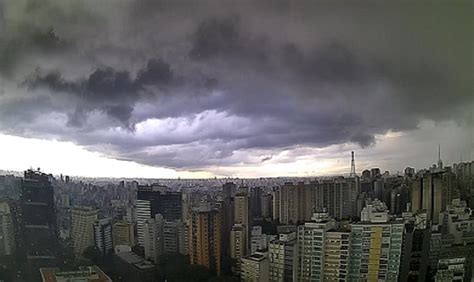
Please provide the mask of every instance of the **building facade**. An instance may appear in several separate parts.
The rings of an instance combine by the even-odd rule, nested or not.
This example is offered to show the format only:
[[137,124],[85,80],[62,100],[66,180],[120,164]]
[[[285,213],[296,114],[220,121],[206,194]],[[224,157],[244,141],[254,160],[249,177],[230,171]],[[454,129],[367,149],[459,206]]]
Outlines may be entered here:
[[218,210],[192,210],[190,218],[189,247],[190,263],[204,266],[219,275],[221,270],[221,242],[222,220],[222,216]]
[[104,255],[111,253],[113,250],[112,231],[112,227],[110,218],[103,218],[95,221],[93,229],[94,229],[94,237],[95,247]]
[[89,247],[95,245],[94,238],[94,224],[97,219],[98,215],[98,210],[92,207],[79,206],[81,207],[74,207],[71,212],[72,228],[71,237],[73,242],[73,246],[74,252],[76,256],[82,256],[84,251]]

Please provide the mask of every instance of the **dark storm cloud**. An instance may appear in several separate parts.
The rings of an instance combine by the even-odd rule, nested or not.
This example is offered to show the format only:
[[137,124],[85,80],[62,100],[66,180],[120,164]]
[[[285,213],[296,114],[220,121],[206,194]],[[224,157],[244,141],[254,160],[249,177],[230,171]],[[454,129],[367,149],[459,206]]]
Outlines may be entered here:
[[164,85],[169,84],[174,80],[174,75],[170,68],[169,64],[160,59],[150,59],[147,64],[146,67],[138,72],[135,84],[139,86],[154,85]]
[[44,55],[48,55],[59,52],[71,47],[71,43],[60,38],[52,27],[43,28],[29,27],[23,27],[17,36],[10,36],[6,31],[4,36],[0,37],[0,72],[3,74],[10,74],[21,60],[32,53],[38,53]]
[[[38,26],[41,35],[10,33],[8,41],[0,41],[0,59],[8,57],[9,44],[16,37],[27,43],[11,61],[9,70],[22,63],[22,57],[55,58],[46,61],[45,66],[33,64],[17,74],[16,81],[26,81],[16,91],[26,91],[25,96],[47,95],[50,105],[37,105],[64,115],[67,121],[57,126],[62,130],[60,139],[73,141],[100,150],[101,146],[111,146],[114,156],[147,164],[197,168],[214,164],[231,165],[242,161],[235,158],[235,152],[257,150],[279,151],[297,146],[326,147],[334,144],[355,143],[364,148],[375,144],[377,135],[390,131],[415,130],[421,120],[461,120],[472,104],[472,42],[469,35],[472,18],[467,11],[468,2],[417,4],[387,3],[374,5],[369,2],[341,5],[337,3],[252,1],[218,3],[213,1],[185,5],[180,1],[129,1],[128,5],[112,5],[109,10],[94,2],[85,2],[83,10],[95,15],[83,18],[103,17],[104,23],[90,36],[91,28],[82,22],[57,31],[60,21],[49,20],[47,26]],[[62,18],[70,18],[67,5],[48,0],[50,6],[61,6]],[[269,162],[273,153],[267,151],[256,161]],[[8,131],[9,123],[0,123],[0,130]],[[3,108],[14,120],[15,111]],[[48,133],[35,129],[40,137]],[[79,59],[71,64],[68,56]],[[28,118],[33,120],[37,112],[33,112]],[[66,40],[67,30],[73,31]],[[28,127],[27,122],[16,127]]]
[[201,60],[211,59],[219,56],[225,60],[234,59],[243,59],[252,60],[256,63],[264,63],[267,59],[267,52],[266,48],[267,42],[265,37],[253,38],[242,33],[239,26],[240,20],[237,16],[233,16],[226,18],[213,18],[206,20],[199,24],[193,36],[192,43],[192,47],[189,54],[192,59]]
[[169,65],[161,59],[150,59],[144,68],[140,69],[134,79],[129,71],[116,70],[110,67],[96,69],[87,78],[76,81],[69,81],[62,77],[60,73],[56,71],[43,73],[38,69],[26,79],[22,84],[32,90],[39,88],[45,88],[54,92],[61,92],[74,95],[81,100],[83,104],[80,108],[76,108],[72,114],[69,114],[70,120],[67,124],[76,127],[80,127],[87,118],[87,112],[98,108],[101,109],[111,117],[116,119],[123,123],[126,127],[134,128],[130,123],[134,105],[140,98],[140,96],[145,88],[151,86],[157,87],[170,85],[175,80],[174,75]]

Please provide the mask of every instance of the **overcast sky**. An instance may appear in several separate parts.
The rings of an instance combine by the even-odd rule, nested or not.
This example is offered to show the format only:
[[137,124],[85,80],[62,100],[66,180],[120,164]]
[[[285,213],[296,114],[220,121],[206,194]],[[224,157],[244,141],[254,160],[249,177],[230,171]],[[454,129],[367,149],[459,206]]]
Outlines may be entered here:
[[29,167],[40,167],[47,172],[89,176],[141,177],[282,176],[310,176],[350,172],[350,150],[356,151],[357,171],[376,166],[394,173],[408,166],[424,169],[437,161],[438,143],[442,149],[442,158],[446,164],[473,159],[474,66],[472,1],[245,1],[138,1],[0,0],[0,169],[24,170]]

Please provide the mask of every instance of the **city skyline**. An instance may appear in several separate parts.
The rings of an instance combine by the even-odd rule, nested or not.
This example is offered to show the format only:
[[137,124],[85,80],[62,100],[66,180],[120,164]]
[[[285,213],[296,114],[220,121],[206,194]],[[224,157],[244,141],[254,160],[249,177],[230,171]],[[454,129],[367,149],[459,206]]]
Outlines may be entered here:
[[355,151],[357,172],[377,166],[394,174],[407,166],[423,169],[438,161],[438,144],[446,165],[474,159],[474,144],[472,79],[473,43],[470,35],[473,22],[468,1],[417,3],[394,2],[375,5],[368,1],[357,3],[333,3],[302,1],[286,2],[271,1],[220,3],[213,1],[166,3],[159,1],[111,1],[95,2],[6,0],[0,4],[0,56],[0,169],[20,171],[32,166],[56,174],[92,177],[200,178],[223,177],[247,178],[289,176],[301,177],[346,174],[350,172],[350,152]]

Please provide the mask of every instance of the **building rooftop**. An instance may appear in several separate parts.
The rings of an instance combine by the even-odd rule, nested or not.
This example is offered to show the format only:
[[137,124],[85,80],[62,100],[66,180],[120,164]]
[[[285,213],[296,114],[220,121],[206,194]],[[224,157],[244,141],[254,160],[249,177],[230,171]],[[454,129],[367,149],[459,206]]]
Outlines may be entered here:
[[97,266],[80,266],[78,270],[68,271],[61,271],[60,268],[55,267],[47,268],[40,268],[41,277],[43,282],[70,281],[75,281],[102,282],[106,282],[113,281]]
[[151,262],[147,261],[143,258],[132,252],[122,252],[114,254],[124,261],[129,264],[133,265],[141,270],[152,269],[155,267]]

